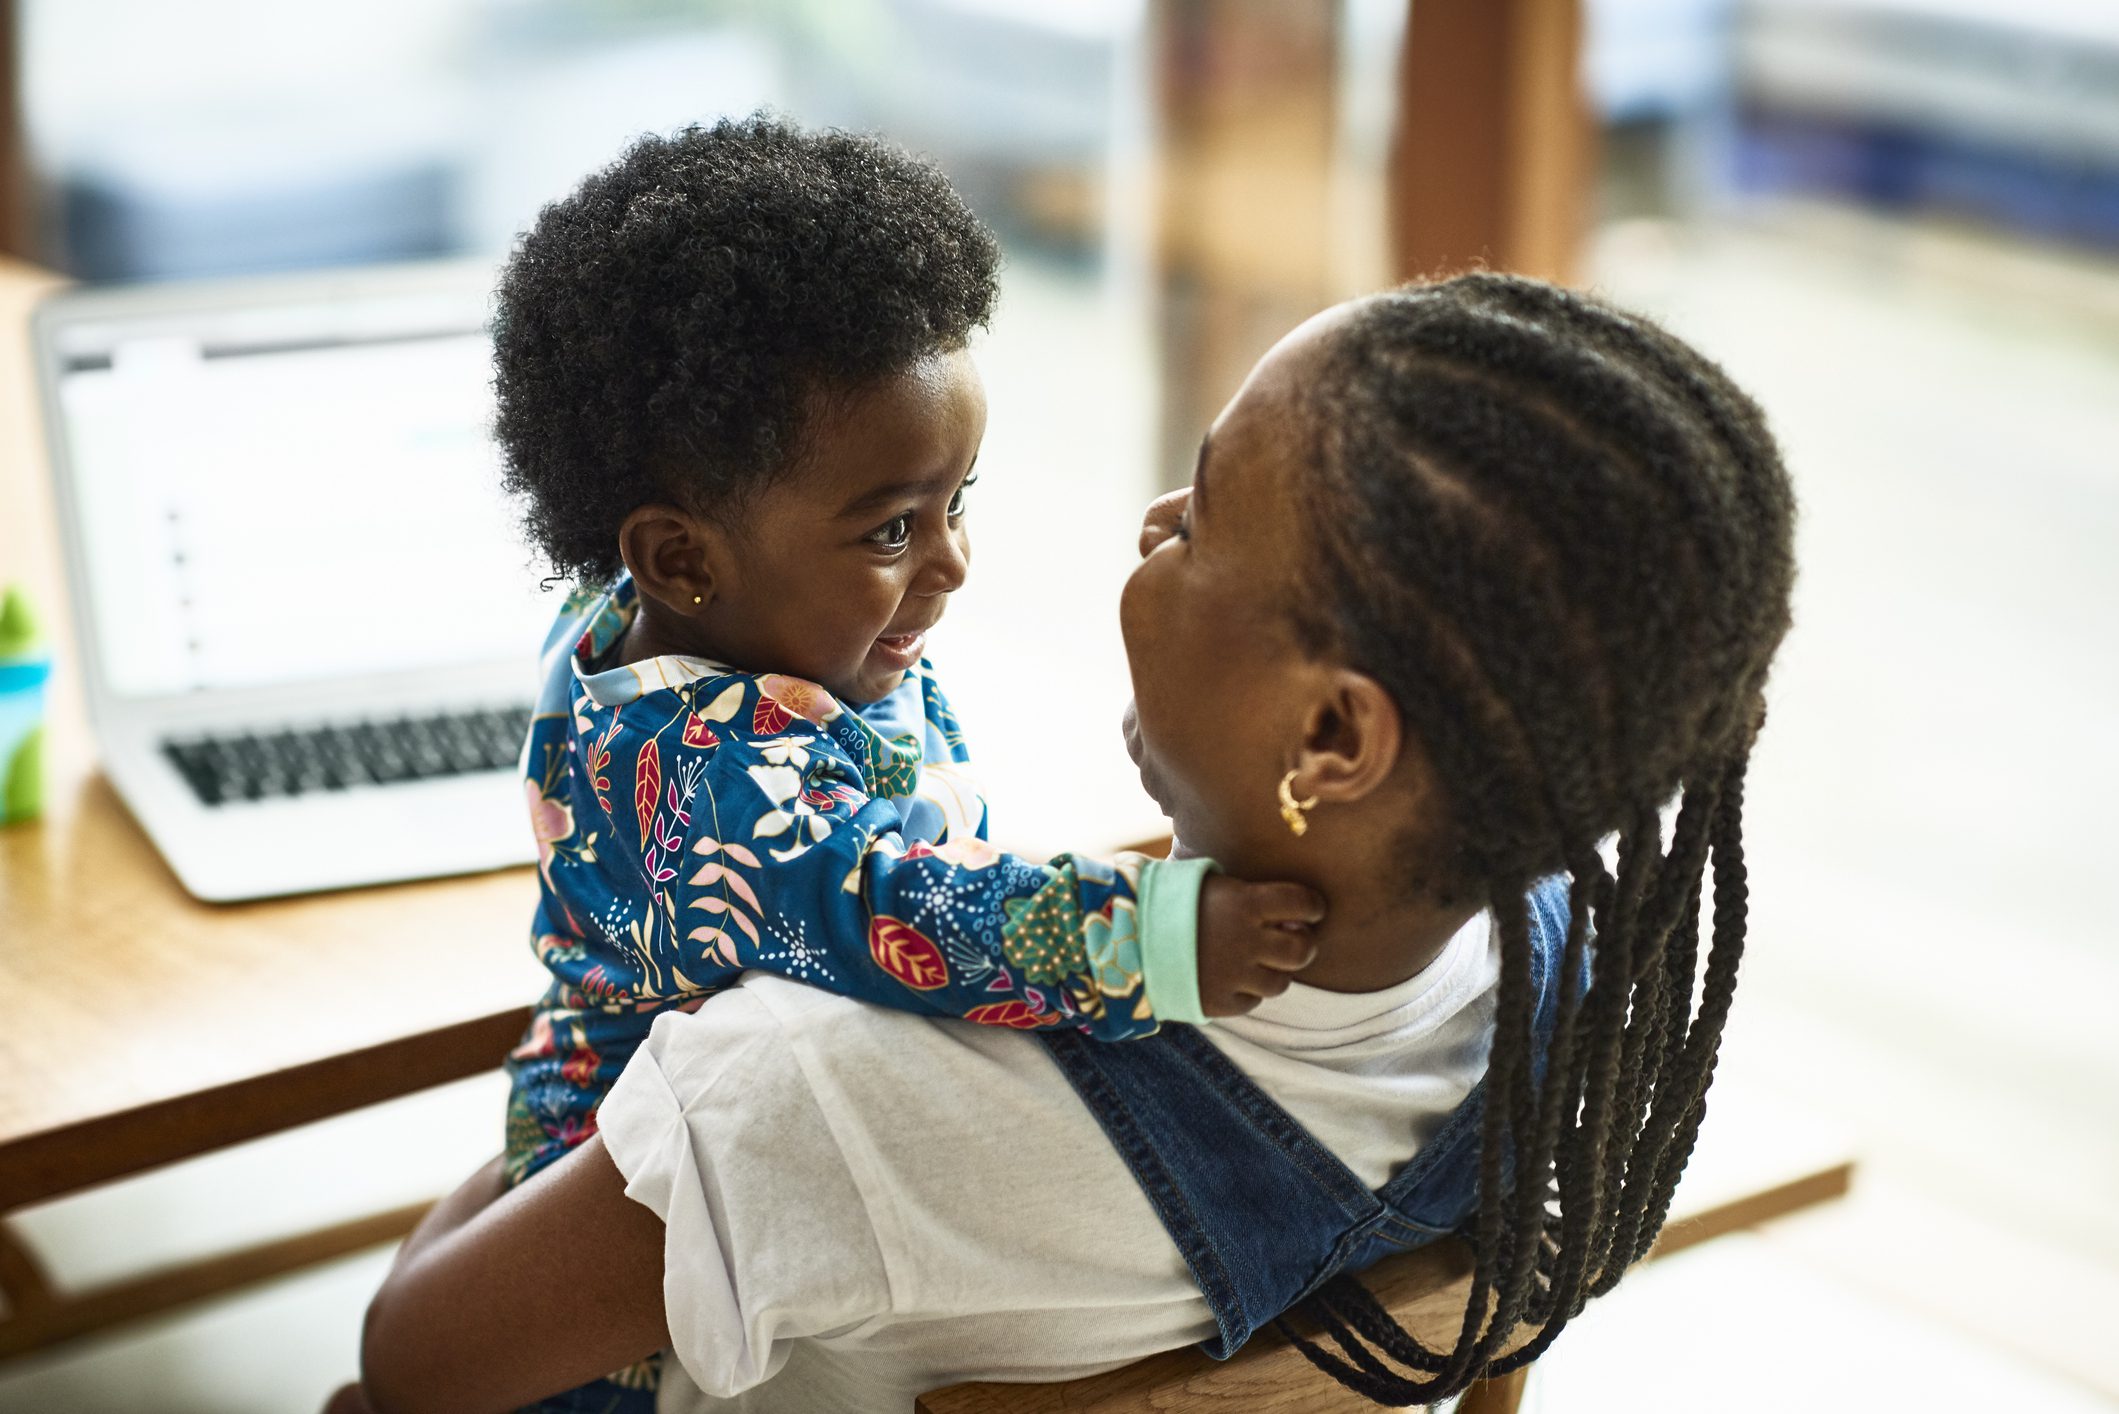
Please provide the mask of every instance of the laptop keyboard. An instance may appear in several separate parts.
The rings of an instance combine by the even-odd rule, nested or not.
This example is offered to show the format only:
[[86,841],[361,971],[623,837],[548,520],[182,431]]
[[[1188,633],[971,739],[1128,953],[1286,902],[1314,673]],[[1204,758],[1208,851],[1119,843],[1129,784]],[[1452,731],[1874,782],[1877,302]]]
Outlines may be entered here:
[[165,741],[162,749],[202,802],[208,805],[337,790],[352,786],[432,779],[514,767],[529,726],[531,708],[520,706],[274,732],[253,732]]

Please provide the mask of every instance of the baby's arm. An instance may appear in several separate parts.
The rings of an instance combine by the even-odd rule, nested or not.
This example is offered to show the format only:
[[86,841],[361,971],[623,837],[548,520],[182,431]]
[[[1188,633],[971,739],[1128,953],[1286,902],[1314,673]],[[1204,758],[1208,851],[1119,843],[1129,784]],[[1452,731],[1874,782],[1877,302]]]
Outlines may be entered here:
[[[1002,853],[978,839],[906,843],[896,806],[865,794],[861,769],[829,731],[816,728],[763,739],[731,734],[715,747],[690,814],[688,851],[670,900],[683,955],[713,966],[757,967],[890,1007],[1023,1028],[1071,1024],[1112,1041],[1148,1034],[1161,1022],[1233,1014],[1284,988],[1286,976],[1310,961],[1306,925],[1319,917],[1313,894],[1295,885],[1253,885],[1216,877],[1202,890],[1207,861],[1166,862],[1128,855],[1110,863],[1063,855],[1045,864]],[[1196,947],[1203,921],[1211,945],[1203,961]]]

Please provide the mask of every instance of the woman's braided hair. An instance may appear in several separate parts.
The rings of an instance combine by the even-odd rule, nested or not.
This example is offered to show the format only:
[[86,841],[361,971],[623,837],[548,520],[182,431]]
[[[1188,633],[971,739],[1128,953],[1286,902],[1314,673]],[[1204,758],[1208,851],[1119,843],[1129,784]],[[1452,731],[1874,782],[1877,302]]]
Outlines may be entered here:
[[[1381,1404],[1427,1403],[1536,1358],[1591,1296],[1606,1293],[1654,1242],[1695,1141],[1745,935],[1742,786],[1769,665],[1791,619],[1793,493],[1759,409],[1710,361],[1648,321],[1545,283],[1483,272],[1367,298],[1332,331],[1312,396],[1320,489],[1308,506],[1327,591],[1302,628],[1387,687],[1428,753],[1450,804],[1451,859],[1414,887],[1490,901],[1503,945],[1495,1037],[1486,1080],[1472,1294],[1455,1348],[1426,1351],[1352,1277],[1336,1277],[1301,1308],[1337,1352],[1281,1324],[1314,1363]],[[1571,910],[1543,1084],[1535,1071],[1528,887],[1561,870],[1571,874]],[[1703,983],[1696,978],[1703,888],[1711,858],[1712,937]],[[1525,1346],[1500,1354],[1519,1324],[1536,1329]],[[1616,872],[1605,869],[1599,845],[1616,837]],[[1679,800],[1667,850],[1661,811]],[[1580,984],[1593,945],[1593,982]]]

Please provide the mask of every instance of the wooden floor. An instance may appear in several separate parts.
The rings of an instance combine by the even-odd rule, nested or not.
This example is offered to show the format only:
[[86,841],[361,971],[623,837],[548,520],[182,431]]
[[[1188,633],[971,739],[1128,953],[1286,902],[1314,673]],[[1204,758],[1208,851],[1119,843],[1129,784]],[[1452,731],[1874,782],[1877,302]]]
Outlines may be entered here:
[[[1775,681],[1772,719],[1752,783],[1753,941],[1730,1039],[1792,1104],[1814,1108],[1860,1135],[1863,1169],[1854,1197],[1835,1208],[1660,1262],[1590,1313],[1545,1362],[1528,1407],[1555,1414],[2006,1409],[2068,1414],[2119,1405],[2119,1205],[2119,1030],[2104,1013],[2119,989],[2119,931],[2102,896],[2119,787],[2119,632],[2119,269],[1823,216],[1782,216],[1762,224],[1618,227],[1600,239],[1593,267],[1609,292],[1660,315],[1721,358],[1773,413],[1805,504],[1800,622]],[[1126,399],[1147,354],[1087,299],[1030,266],[1014,268],[986,359],[994,408],[978,503],[979,557],[945,643],[990,643],[1034,690],[959,705],[1002,781],[1041,780],[1041,797],[1002,794],[1003,834],[1061,845],[1108,814],[1124,769],[1051,772],[1050,754],[1108,708],[1113,724],[1124,693],[1112,609],[1130,554],[1105,538],[1145,488],[1146,409]],[[159,1175],[42,1215],[39,1236],[63,1272],[99,1279],[148,1260],[398,1201],[491,1150],[499,1098],[476,1086],[220,1159],[217,1171]],[[358,1313],[381,1268],[374,1255],[116,1340],[0,1370],[0,1410],[301,1410],[350,1371]],[[346,1175],[346,1213],[324,1213],[299,1179],[333,1166]],[[1065,671],[1080,682],[1073,704],[1045,689]],[[1024,602],[1046,616],[1035,632],[1008,612]]]

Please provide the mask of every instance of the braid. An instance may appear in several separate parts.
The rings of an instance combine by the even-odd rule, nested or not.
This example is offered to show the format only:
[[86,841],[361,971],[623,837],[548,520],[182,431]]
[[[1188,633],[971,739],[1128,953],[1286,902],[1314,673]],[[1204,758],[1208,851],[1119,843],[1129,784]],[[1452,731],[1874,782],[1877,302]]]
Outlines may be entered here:
[[[1585,1094],[1585,1121],[1578,1129],[1582,1146],[1579,1161],[1590,1169],[1595,1214],[1582,1255],[1584,1267],[1593,1276],[1602,1270],[1614,1232],[1602,1218],[1615,1206],[1626,1150],[1612,1140],[1613,1121],[1619,1110],[1616,1098],[1626,1091],[1624,1064],[1631,996],[1628,986],[1604,986],[1592,992],[1601,1002],[1594,1026],[1599,1049]],[[1639,941],[1636,922],[1645,908],[1659,862],[1660,828],[1654,812],[1645,812],[1619,840],[1619,886],[1609,928],[1599,927],[1599,969],[1612,979],[1636,977],[1634,953]]]
[[[1712,363],[1649,322],[1538,282],[1484,273],[1361,300],[1331,333],[1327,368],[1309,392],[1319,491],[1308,504],[1321,567],[1321,604],[1295,610],[1305,637],[1382,682],[1426,752],[1450,806],[1443,876],[1430,845],[1417,885],[1488,900],[1503,961],[1481,1123],[1471,1296],[1453,1346],[1429,1351],[1350,1276],[1334,1276],[1302,1305],[1321,1338],[1279,1324],[1310,1361],[1379,1404],[1428,1403],[1536,1358],[1592,1296],[1608,1291],[1654,1243],[1697,1135],[1742,952],[1747,900],[1741,836],[1742,780],[1770,661],[1789,623],[1794,499],[1761,413]],[[1549,1043],[1538,1056],[1526,883],[1566,868],[1573,878]],[[1700,980],[1701,910],[1712,861],[1712,945]],[[1616,840],[1616,868],[1606,870],[1598,846]],[[1678,802],[1666,850],[1661,811]]]
[[[1511,1068],[1508,1101],[1511,1218],[1506,1235],[1504,1273],[1497,1287],[1495,1312],[1473,1354],[1473,1365],[1484,1366],[1526,1311],[1542,1253],[1543,1219],[1549,1195],[1552,1140],[1540,1144],[1543,1128],[1538,1084],[1530,1060],[1532,984],[1529,965],[1531,943],[1528,907],[1521,885],[1496,894],[1492,906],[1503,945],[1503,984],[1520,994],[1520,1029],[1511,1026],[1508,1034],[1525,1037],[1525,1057]],[[1489,1095],[1489,1105],[1500,1098]],[[1520,953],[1520,966],[1512,960]]]
[[[1503,1222],[1507,1215],[1511,1164],[1516,1167],[1515,1181],[1521,1183],[1523,1155],[1511,1153],[1521,1112],[1512,1103],[1518,1092],[1517,1078],[1529,1072],[1532,1035],[1532,986],[1527,946],[1519,959],[1504,955],[1498,991],[1494,1056],[1501,1064],[1490,1063],[1485,1081],[1486,1099],[1482,1115],[1480,1190],[1483,1200],[1476,1221],[1474,1278],[1463,1327],[1445,1377],[1476,1368],[1488,1297],[1504,1298],[1495,1286],[1507,1282],[1502,1272]],[[1502,1058],[1503,1046],[1518,1053]],[[1523,919],[1519,904],[1514,918]],[[1499,926],[1510,926],[1497,915]]]
[[1393,1322],[1388,1313],[1368,1290],[1353,1278],[1341,1276],[1333,1279],[1324,1289],[1323,1294],[1354,1330],[1390,1357],[1416,1369],[1437,1374],[1445,1368],[1445,1359],[1423,1349]]
[[1679,1073],[1686,1075],[1690,1101],[1657,1161],[1655,1182],[1647,1201],[1648,1218],[1634,1254],[1636,1259],[1645,1254],[1662,1225],[1705,1113],[1705,1096],[1717,1062],[1720,1041],[1731,1004],[1746,934],[1748,883],[1742,852],[1741,810],[1745,759],[1739,758],[1729,763],[1722,804],[1715,821],[1714,864],[1714,943],[1705,976],[1699,1013],[1686,1037]]
[[1559,1138],[1563,1118],[1561,1097],[1581,1094],[1577,1025],[1589,929],[1590,902],[1601,870],[1601,862],[1577,861],[1570,889],[1570,922],[1560,962],[1554,1031],[1548,1049],[1546,1078],[1540,1094],[1537,1128],[1531,1147],[1534,1154],[1551,1156],[1552,1177],[1540,1184],[1540,1200],[1535,1212],[1542,1288],[1534,1292],[1526,1316],[1540,1322],[1549,1321],[1558,1290],[1558,1277],[1554,1264],[1560,1249],[1549,1204],[1559,1196]]
[[1556,1221],[1547,1213],[1540,1242],[1551,1246],[1550,1279],[1531,1316],[1541,1323],[1552,1323],[1555,1312],[1567,1312],[1577,1297],[1584,1275],[1579,1257],[1586,1253],[1602,1200],[1601,1187],[1585,1183],[1586,1172],[1579,1158],[1581,1127],[1570,1126],[1563,1145],[1557,1127],[1574,1116],[1562,1114],[1561,1099],[1580,1097],[1585,1090],[1589,1048],[1581,1044],[1582,974],[1586,962],[1592,902],[1609,878],[1597,856],[1591,855],[1573,867],[1569,931],[1562,957],[1560,991],[1541,1113],[1540,1146],[1550,1145],[1554,1156],[1554,1189],[1561,1206]]
[[1632,1246],[1641,1226],[1642,1203],[1649,1171],[1641,1165],[1661,1148],[1656,1125],[1666,1107],[1667,1091],[1658,1089],[1665,1038],[1673,1029],[1680,1031],[1691,1008],[1691,973],[1674,985],[1664,964],[1666,942],[1677,921],[1664,912],[1670,899],[1697,901],[1697,877],[1704,857],[1707,815],[1713,808],[1710,791],[1697,787],[1686,791],[1668,859],[1638,924],[1634,976],[1635,1013],[1626,1029],[1621,1067],[1621,1099],[1612,1119],[1623,1122],[1632,1142],[1615,1151],[1605,1173],[1609,1221],[1598,1239],[1596,1274],[1589,1291],[1597,1295],[1610,1288],[1638,1256]]

